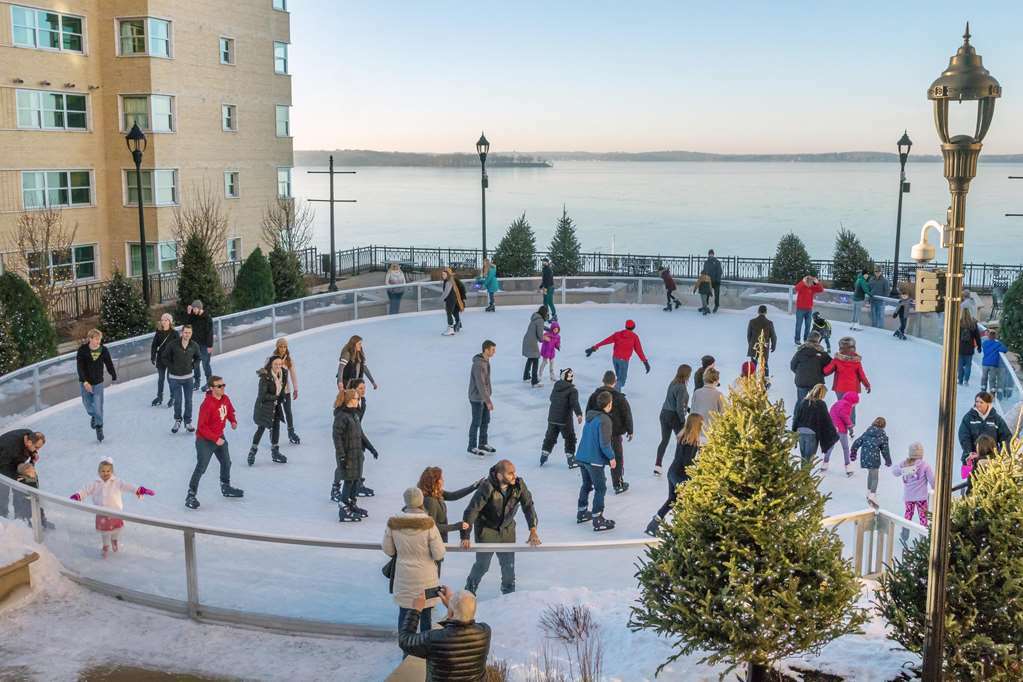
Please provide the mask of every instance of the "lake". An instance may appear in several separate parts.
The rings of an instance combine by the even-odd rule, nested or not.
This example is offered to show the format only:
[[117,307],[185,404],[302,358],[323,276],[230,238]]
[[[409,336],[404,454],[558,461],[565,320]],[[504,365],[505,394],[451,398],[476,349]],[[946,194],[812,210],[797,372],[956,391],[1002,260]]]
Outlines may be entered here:
[[[704,253],[710,247],[725,255],[762,256],[773,254],[780,236],[793,231],[803,239],[812,257],[831,258],[835,235],[841,225],[854,231],[874,258],[887,259],[893,256],[898,194],[898,164],[872,163],[606,162],[564,161],[548,169],[490,169],[487,196],[488,248],[494,249],[511,221],[524,212],[536,233],[538,248],[546,248],[564,206],[574,221],[585,251],[654,254]],[[335,177],[336,198],[357,199],[357,203],[336,205],[337,244],[340,249],[363,245],[475,247],[480,245],[480,185],[478,169],[379,167],[337,168],[358,173]],[[1005,213],[1023,213],[1023,180],[1008,180],[1009,175],[1023,175],[1023,165],[981,163],[968,197],[966,262],[1018,263],[1023,261],[1023,218],[1005,217]],[[940,163],[912,163],[912,156],[906,170],[912,191],[904,196],[901,258],[906,260],[924,222],[933,218],[943,223],[950,196]],[[306,174],[309,168],[294,168],[294,191],[299,199],[328,198],[327,176]],[[316,246],[325,250],[329,244],[328,205],[316,203]]]

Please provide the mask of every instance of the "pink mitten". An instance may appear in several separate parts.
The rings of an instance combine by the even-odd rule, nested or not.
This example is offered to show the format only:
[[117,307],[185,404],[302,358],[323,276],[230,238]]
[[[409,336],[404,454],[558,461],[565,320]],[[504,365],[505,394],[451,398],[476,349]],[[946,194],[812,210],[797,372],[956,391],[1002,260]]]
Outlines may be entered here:
[[76,501],[81,501],[81,496],[77,493],[76,493],[72,495],[71,494],[70,499]]
[[155,492],[147,488],[140,486],[136,491],[136,495],[140,497],[145,495],[150,496],[154,496]]

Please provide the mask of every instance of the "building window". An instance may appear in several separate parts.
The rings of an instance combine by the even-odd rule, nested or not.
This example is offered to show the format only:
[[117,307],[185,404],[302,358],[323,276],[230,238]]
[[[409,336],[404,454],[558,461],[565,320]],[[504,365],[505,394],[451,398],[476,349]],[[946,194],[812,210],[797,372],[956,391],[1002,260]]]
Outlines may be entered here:
[[228,262],[236,262],[241,260],[241,237],[236,237],[234,238],[230,238],[226,240],[226,254]]
[[292,197],[292,169],[290,168],[277,168],[278,196],[288,198]]
[[237,116],[236,105],[224,104],[222,107],[222,127],[224,131],[237,131]]
[[290,106],[286,105],[276,105],[276,133],[277,137],[290,137]]
[[48,271],[50,281],[76,281],[93,279],[97,277],[96,262],[96,244],[76,245],[66,250],[53,250],[49,254],[39,253],[30,254],[28,259],[29,273],[34,274],[44,270]]
[[225,171],[224,175],[225,193],[226,198],[238,198],[240,195],[239,179],[240,173],[237,171]]
[[92,201],[91,194],[91,174],[87,169],[78,171],[22,171],[22,190],[23,208],[27,210],[51,207],[60,207],[90,205]]
[[[177,191],[176,186],[177,170],[142,170],[141,175],[143,204],[160,206],[165,205],[175,205],[177,201]],[[133,206],[138,204],[137,179],[135,170],[125,170],[126,194],[126,205]]]
[[235,40],[232,38],[220,37],[219,42],[219,46],[220,64],[231,65],[235,64]]
[[272,5],[274,10],[283,11],[287,11],[287,0],[272,0]]
[[12,6],[13,38],[15,46],[80,53],[84,53],[83,26],[83,18],[76,16],[18,6]]
[[170,22],[163,20],[150,18],[119,19],[120,54],[124,56],[143,55],[158,57],[171,57],[170,40]]
[[288,74],[288,43],[280,42],[275,41],[273,44],[274,46],[274,61],[275,73],[280,74]]
[[16,94],[18,127],[29,129],[68,130],[87,130],[87,96],[51,92],[28,90],[17,90]]
[[165,95],[126,95],[121,97],[123,117],[123,130],[128,132],[134,124],[138,124],[141,129],[152,132],[174,132],[174,97]]
[[[155,244],[146,244],[147,259],[146,264],[149,273],[172,272],[178,269],[177,243],[173,241],[168,241]],[[129,276],[141,276],[141,246],[137,243],[129,243]]]

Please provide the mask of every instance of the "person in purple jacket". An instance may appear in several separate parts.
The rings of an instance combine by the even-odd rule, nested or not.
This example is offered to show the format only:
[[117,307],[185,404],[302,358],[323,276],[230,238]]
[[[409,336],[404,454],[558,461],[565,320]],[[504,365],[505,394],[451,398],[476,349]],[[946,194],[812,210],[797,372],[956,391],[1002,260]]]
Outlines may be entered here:
[[902,477],[904,489],[904,519],[912,520],[915,511],[922,526],[928,526],[928,498],[929,490],[934,487],[934,474],[930,465],[923,460],[924,448],[920,442],[914,442],[909,447],[908,457],[893,468],[893,474]]

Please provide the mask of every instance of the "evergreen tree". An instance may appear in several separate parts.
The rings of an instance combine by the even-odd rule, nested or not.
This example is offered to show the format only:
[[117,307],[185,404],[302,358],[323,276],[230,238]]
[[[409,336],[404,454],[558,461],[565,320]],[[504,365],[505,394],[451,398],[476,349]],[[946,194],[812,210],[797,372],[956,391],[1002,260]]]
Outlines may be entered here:
[[647,549],[637,572],[641,593],[638,606],[633,607],[630,628],[648,629],[677,640],[678,651],[660,666],[697,651],[706,652],[709,663],[749,664],[755,677],[781,659],[808,651],[815,652],[835,638],[856,631],[865,620],[864,611],[854,606],[861,588],[850,563],[842,558],[842,545],[835,532],[821,527],[827,497],[818,491],[819,478],[791,457],[796,436],[787,429],[783,403],[771,404],[763,381],[757,376],[742,379],[730,395],[723,412],[708,424],[708,440],[688,471],[692,478],[680,488],[672,518],[661,525],[658,535],[662,542]]
[[20,363],[17,343],[7,315],[5,310],[0,309],[0,375],[6,374],[18,368]]
[[818,270],[811,261],[804,244],[800,238],[792,232],[781,238],[771,267],[770,282],[785,284],[794,284],[799,280],[808,275],[817,276]]
[[257,246],[244,261],[237,274],[232,295],[234,309],[238,311],[261,307],[272,304],[274,300],[274,282],[270,264],[261,249]]
[[578,274],[582,267],[581,246],[577,238],[575,225],[573,221],[567,214],[567,210],[563,206],[563,214],[558,220],[553,238],[550,244],[548,255],[551,260],[554,274],[560,276],[572,276]]
[[19,367],[31,364],[57,355],[56,332],[39,298],[26,281],[14,273],[7,272],[0,276],[0,309],[10,326],[17,349]]
[[227,302],[220,279],[213,261],[207,252],[205,244],[199,236],[193,235],[186,241],[181,261],[181,268],[178,281],[178,316],[184,320],[186,309],[195,298],[204,302],[204,309],[211,317],[227,312]]
[[307,289],[305,279],[298,256],[294,252],[288,251],[278,246],[271,251],[268,259],[272,274],[275,297],[275,302],[282,302],[307,296]]
[[1005,295],[1000,320],[1000,335],[1003,342],[1013,351],[1023,356],[1023,274],[1021,274],[1008,289]]
[[119,271],[115,270],[111,279],[103,290],[101,298],[99,328],[103,333],[105,341],[113,341],[140,335],[153,331],[153,325],[147,308],[140,294],[128,279]]
[[[1006,449],[974,469],[972,493],[952,501],[948,574],[945,592],[945,640],[943,662],[946,680],[1023,680],[1023,528],[1023,461],[1018,440],[1012,450]],[[876,596],[879,609],[888,623],[891,636],[909,650],[918,653],[922,651],[925,631],[925,612],[929,562],[929,536],[915,540],[882,576]]]
[[852,290],[857,276],[866,268],[873,272],[874,263],[856,235],[850,230],[842,228],[836,236],[833,259],[833,288],[843,290]]
[[493,259],[503,277],[510,277],[529,276],[535,274],[535,256],[536,246],[534,233],[524,213],[511,223],[505,235],[493,253]]

